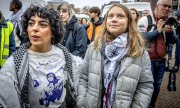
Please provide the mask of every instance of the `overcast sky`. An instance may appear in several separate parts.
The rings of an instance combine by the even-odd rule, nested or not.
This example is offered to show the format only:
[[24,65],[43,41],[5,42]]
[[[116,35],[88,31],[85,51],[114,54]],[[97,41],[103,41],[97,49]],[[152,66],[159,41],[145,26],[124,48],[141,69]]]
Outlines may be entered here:
[[[89,7],[96,6],[97,6],[101,8],[101,7],[105,2],[106,4],[109,3],[111,1],[121,1],[119,0],[64,0],[71,4],[74,4],[76,8],[79,7],[81,8],[85,6],[91,6]],[[47,1],[51,1],[49,0],[44,0]]]

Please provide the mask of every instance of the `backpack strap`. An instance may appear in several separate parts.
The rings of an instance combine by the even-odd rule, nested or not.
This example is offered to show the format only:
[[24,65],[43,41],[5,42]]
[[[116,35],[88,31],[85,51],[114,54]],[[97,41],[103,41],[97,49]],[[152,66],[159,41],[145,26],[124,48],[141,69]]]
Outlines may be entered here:
[[148,31],[150,31],[152,27],[153,24],[152,17],[153,16],[149,15],[147,16],[148,22],[147,32]]

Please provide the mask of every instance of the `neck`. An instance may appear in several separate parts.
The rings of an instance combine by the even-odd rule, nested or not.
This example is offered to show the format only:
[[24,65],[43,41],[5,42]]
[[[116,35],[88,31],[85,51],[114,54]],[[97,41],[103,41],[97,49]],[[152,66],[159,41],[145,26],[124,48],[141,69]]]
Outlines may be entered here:
[[44,46],[45,47],[39,46],[31,45],[29,49],[33,51],[41,53],[45,53],[51,50],[52,49],[52,45],[48,45]]
[[14,9],[13,14],[16,14],[19,10],[18,9]]
[[94,19],[94,23],[98,22],[99,21],[99,17],[95,17]]

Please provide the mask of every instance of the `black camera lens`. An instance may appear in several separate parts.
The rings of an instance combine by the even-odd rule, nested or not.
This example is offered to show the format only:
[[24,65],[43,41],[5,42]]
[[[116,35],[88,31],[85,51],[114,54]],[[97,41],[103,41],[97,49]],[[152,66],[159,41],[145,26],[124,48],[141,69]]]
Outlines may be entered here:
[[178,24],[177,20],[173,17],[168,18],[165,22],[165,25],[168,25],[173,26]]

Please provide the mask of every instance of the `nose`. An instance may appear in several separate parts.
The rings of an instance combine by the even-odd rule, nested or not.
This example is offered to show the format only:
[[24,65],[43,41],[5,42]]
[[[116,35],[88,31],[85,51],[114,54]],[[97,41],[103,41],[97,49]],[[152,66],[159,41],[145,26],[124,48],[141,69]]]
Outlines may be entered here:
[[59,12],[60,18],[63,16],[63,13],[61,12]]
[[117,17],[115,15],[112,19],[113,22],[117,22]]
[[36,23],[35,23],[32,28],[33,31],[36,32],[39,30],[39,25]]

